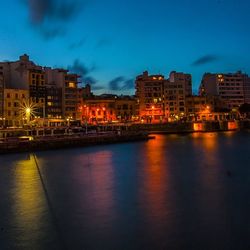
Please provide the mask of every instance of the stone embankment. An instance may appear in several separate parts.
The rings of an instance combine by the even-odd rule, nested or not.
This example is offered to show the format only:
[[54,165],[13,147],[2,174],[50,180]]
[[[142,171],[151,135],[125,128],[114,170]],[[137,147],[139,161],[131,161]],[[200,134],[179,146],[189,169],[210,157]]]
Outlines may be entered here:
[[81,135],[77,134],[75,135],[53,136],[46,136],[35,138],[24,140],[24,138],[11,138],[0,141],[0,154],[12,153],[23,152],[29,152],[45,150],[51,150],[56,149],[89,146],[103,144],[119,143],[128,142],[138,141],[152,139],[153,137],[148,135],[148,133],[142,132],[138,133],[134,132],[129,132],[125,133],[103,133],[96,135],[84,135],[86,134]]
[[42,128],[16,129],[4,129],[0,130],[0,153],[24,152],[28,152],[40,150],[45,150],[76,147],[88,146],[100,144],[118,143],[125,142],[143,140],[147,140],[151,138],[148,134],[162,133],[167,134],[175,134],[201,132],[214,132],[227,131],[250,130],[250,120],[241,120],[239,121],[233,120],[231,121],[216,121],[184,122],[153,124],[114,124],[110,125],[108,124],[95,126],[68,128],[70,127],[54,127],[50,128],[46,127]]
[[234,121],[214,121],[192,122],[179,122],[173,123],[151,124],[135,124],[131,125],[128,129],[130,130],[141,131],[145,131],[151,133],[160,133],[173,134],[173,133],[177,134],[182,133],[205,132],[211,132],[230,131],[239,130],[250,129],[250,121],[248,120],[237,121],[233,120]]

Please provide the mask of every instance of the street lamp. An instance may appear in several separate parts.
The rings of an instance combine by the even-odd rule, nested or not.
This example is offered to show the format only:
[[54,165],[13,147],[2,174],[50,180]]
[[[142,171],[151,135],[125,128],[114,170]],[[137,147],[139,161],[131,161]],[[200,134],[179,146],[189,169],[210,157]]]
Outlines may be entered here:
[[35,111],[38,107],[37,104],[29,101],[24,101],[24,103],[20,103],[20,111],[22,119],[27,121],[27,125],[28,124],[30,123],[32,115],[33,116],[35,116]]
[[27,123],[29,124],[30,120],[31,108],[27,107],[25,110],[25,115],[27,119]]

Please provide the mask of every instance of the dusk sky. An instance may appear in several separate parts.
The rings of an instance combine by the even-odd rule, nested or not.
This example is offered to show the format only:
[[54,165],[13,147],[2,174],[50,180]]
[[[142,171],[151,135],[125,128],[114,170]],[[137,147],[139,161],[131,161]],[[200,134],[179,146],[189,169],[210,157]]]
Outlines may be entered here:
[[82,74],[84,83],[91,81],[95,93],[134,93],[133,80],[146,69],[152,74],[160,73],[168,77],[169,72],[173,70],[191,73],[193,77],[193,89],[197,91],[203,72],[233,72],[239,70],[250,74],[250,17],[250,0],[234,0],[176,0],[172,1],[156,0],[129,0],[125,1],[113,0],[13,0],[9,1],[1,1],[0,30],[0,61],[9,60],[17,60],[20,54],[28,53],[31,60],[40,65],[46,66],[67,68]]

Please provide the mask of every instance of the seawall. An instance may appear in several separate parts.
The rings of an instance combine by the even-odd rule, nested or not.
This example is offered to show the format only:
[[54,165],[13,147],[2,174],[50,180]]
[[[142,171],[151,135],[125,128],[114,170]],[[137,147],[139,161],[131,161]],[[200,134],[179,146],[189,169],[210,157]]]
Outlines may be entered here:
[[33,140],[22,141],[17,138],[14,140],[7,141],[0,143],[0,154],[14,153],[21,152],[28,152],[48,150],[79,147],[90,146],[104,144],[121,143],[126,142],[141,141],[145,140],[152,139],[147,133],[141,132],[139,133],[125,133],[119,134],[109,133],[97,135],[89,135],[91,136],[86,135],[78,136],[80,135],[65,136],[55,137],[57,136],[43,137],[37,138]]

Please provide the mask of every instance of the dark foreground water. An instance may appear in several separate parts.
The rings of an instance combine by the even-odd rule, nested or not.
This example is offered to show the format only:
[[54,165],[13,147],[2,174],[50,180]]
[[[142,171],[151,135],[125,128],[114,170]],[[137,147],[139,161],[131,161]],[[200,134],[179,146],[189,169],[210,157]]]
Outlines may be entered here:
[[55,151],[41,152],[34,155],[24,154],[0,156],[0,249],[149,249],[195,249],[199,250],[212,249],[250,249],[250,132],[234,133],[228,132],[185,135],[157,135],[154,141],[110,145]]

